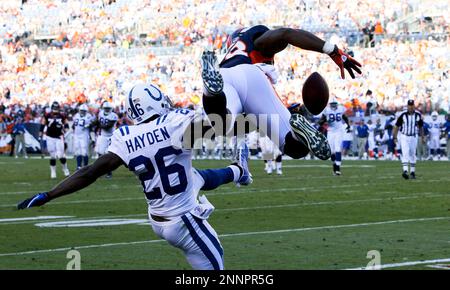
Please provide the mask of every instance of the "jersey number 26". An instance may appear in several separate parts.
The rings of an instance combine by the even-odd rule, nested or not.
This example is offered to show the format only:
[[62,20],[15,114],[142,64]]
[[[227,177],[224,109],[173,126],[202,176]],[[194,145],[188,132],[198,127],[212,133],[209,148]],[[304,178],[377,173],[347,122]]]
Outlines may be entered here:
[[[159,149],[154,158],[157,167],[164,192],[171,196],[185,191],[188,185],[186,173],[184,167],[180,164],[172,164],[166,167],[164,158],[171,155],[178,155],[182,153],[182,150],[174,148],[170,146]],[[150,158],[140,155],[129,161],[129,169],[137,174],[145,190],[146,187],[144,182],[153,179],[156,173],[155,168]],[[161,199],[162,197],[161,189],[158,186],[149,192],[145,191],[146,197],[150,200]],[[168,177],[173,174],[178,174],[179,184],[172,186]]]

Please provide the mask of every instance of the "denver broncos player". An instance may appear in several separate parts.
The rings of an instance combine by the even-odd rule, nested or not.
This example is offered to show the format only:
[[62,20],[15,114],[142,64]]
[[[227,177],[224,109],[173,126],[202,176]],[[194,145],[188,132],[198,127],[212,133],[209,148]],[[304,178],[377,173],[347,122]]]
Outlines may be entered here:
[[[277,140],[271,140],[277,144],[282,152],[294,158],[300,158],[306,156],[310,151],[319,158],[325,160],[330,157],[330,149],[325,136],[319,132],[300,114],[290,114],[278,97],[271,83],[276,82],[276,74],[273,66],[275,54],[285,49],[289,44],[304,49],[328,54],[341,70],[341,77],[344,78],[344,67],[354,79],[354,71],[361,74],[360,64],[350,56],[331,43],[323,40],[304,30],[287,28],[282,28],[271,30],[262,24],[252,27],[240,29],[234,32],[228,40],[229,47],[220,65],[220,74],[223,76],[216,79],[217,84],[223,82],[223,91],[227,100],[227,108],[233,119],[241,113],[269,116],[265,124],[257,124],[260,128],[264,125],[267,130],[266,134]],[[213,88],[205,85],[206,91],[204,92],[203,103],[206,112],[215,105],[209,100],[210,95],[221,94]],[[279,132],[272,137],[272,131]],[[204,74],[203,79],[209,79]]]
[[47,144],[48,151],[50,155],[50,161],[51,179],[56,178],[56,159],[58,158],[61,163],[64,175],[67,176],[70,174],[69,170],[67,166],[67,162],[65,154],[64,137],[65,130],[68,129],[68,125],[67,120],[64,114],[60,111],[60,107],[59,103],[55,101],[51,106],[51,112],[43,116],[41,123],[41,133],[40,133],[43,137]]

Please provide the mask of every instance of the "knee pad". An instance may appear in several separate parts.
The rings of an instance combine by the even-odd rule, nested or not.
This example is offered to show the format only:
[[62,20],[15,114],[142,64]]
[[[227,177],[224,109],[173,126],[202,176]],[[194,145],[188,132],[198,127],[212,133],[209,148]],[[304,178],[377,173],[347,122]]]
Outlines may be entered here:
[[[64,157],[62,158],[60,158],[60,160],[61,164],[65,164],[66,162],[66,158]],[[56,161],[55,160],[55,162],[56,162]]]
[[51,158],[50,161],[50,166],[56,166],[56,159]]

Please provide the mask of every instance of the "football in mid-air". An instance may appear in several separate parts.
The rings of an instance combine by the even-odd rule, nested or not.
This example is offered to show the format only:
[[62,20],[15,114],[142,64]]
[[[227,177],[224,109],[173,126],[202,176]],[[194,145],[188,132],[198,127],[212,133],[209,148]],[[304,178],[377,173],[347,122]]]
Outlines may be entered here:
[[318,73],[314,72],[307,78],[303,86],[302,93],[303,102],[309,112],[315,115],[320,114],[324,110],[328,103],[329,97],[329,91],[328,86],[324,78]]

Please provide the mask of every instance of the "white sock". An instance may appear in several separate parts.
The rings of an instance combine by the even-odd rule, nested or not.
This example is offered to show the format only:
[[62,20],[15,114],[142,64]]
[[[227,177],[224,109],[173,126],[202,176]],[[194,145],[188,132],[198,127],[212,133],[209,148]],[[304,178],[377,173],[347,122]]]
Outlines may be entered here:
[[276,168],[277,170],[281,170],[282,168],[282,162],[276,162]]
[[406,163],[404,164],[403,165],[403,171],[409,172],[408,171],[408,164]]

